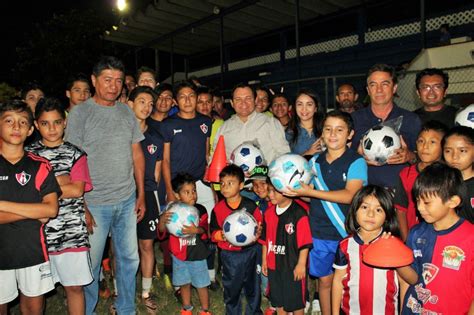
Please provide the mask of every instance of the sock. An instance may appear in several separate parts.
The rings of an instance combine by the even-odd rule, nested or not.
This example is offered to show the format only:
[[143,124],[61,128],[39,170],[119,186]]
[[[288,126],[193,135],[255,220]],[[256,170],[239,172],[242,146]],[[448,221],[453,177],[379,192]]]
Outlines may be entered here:
[[319,294],[316,290],[316,292],[314,292],[313,300],[319,300]]
[[215,280],[215,270],[213,269],[208,269],[208,271],[210,279],[211,282],[215,282],[216,278]]
[[114,288],[115,295],[118,295],[118,292],[117,285],[115,277],[113,280]]
[[183,305],[183,309],[186,310],[190,311],[193,310],[193,306],[191,305],[186,305],[188,306]]
[[149,293],[151,289],[152,283],[152,278],[146,278],[142,277],[142,296],[143,298],[147,298],[149,297]]

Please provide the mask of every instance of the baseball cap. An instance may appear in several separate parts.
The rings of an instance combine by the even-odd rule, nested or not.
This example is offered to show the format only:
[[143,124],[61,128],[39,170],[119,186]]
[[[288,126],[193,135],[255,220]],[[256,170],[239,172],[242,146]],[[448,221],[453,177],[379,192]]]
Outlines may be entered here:
[[249,180],[266,180],[268,176],[267,177],[268,171],[268,167],[264,165],[259,165],[261,166],[256,166],[250,173]]

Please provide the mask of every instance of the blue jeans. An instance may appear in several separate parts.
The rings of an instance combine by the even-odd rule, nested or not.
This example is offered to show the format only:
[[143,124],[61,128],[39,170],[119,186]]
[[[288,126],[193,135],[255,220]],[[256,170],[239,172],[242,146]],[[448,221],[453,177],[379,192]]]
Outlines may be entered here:
[[130,198],[114,205],[97,205],[89,204],[87,205],[96,223],[93,233],[89,237],[91,247],[90,252],[94,281],[89,285],[85,287],[86,311],[87,315],[93,314],[98,300],[99,273],[105,244],[109,231],[111,232],[113,248],[116,265],[116,271],[115,276],[117,284],[118,295],[115,305],[118,314],[135,314],[136,310],[135,306],[136,278],[139,262],[136,226],[135,199],[133,194]]

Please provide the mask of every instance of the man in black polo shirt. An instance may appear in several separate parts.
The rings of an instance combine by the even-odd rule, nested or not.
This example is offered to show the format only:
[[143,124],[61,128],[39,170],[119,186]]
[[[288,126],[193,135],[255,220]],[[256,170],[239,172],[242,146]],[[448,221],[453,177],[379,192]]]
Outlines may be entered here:
[[449,128],[453,127],[457,109],[454,107],[445,105],[444,100],[446,96],[449,83],[449,79],[448,74],[439,69],[433,68],[427,68],[418,73],[416,77],[416,85],[417,93],[423,105],[422,107],[414,111],[419,117],[423,123],[432,120],[438,121],[444,124]]
[[367,161],[368,165],[368,180],[369,184],[380,185],[384,187],[393,188],[400,170],[411,162],[416,162],[416,156],[414,152],[416,146],[416,142],[421,126],[421,122],[417,115],[399,107],[394,102],[394,95],[397,89],[397,80],[394,68],[385,64],[376,64],[368,71],[367,84],[367,89],[370,100],[370,105],[357,111],[352,114],[355,132],[352,143],[352,148],[358,149],[359,153],[363,154],[360,142],[365,132],[374,126],[388,120],[395,119],[403,115],[403,120],[400,130],[402,147],[394,152],[389,158],[386,165],[379,165],[371,161]]

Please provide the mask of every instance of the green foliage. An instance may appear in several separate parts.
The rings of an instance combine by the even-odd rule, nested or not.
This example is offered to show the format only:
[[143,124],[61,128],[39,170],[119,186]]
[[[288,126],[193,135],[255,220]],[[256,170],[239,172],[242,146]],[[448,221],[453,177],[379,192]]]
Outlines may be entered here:
[[0,103],[4,102],[12,98],[17,95],[18,92],[11,86],[4,82],[1,82],[0,85]]

